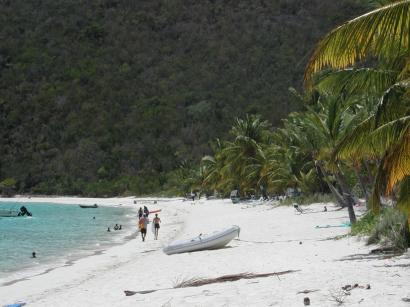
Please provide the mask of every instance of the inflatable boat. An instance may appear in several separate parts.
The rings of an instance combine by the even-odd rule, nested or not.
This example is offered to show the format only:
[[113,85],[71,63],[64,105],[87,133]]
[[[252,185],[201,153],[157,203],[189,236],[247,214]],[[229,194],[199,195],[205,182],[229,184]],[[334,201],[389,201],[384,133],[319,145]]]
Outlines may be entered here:
[[202,250],[215,249],[221,248],[228,244],[232,239],[239,236],[240,230],[240,226],[231,226],[231,227],[221,231],[215,232],[211,234],[202,235],[202,234],[194,238],[186,240],[180,240],[172,242],[172,243],[164,248],[163,251],[168,255],[180,253],[198,251]]
[[82,208],[98,208],[98,205],[96,204],[92,205],[78,205]]
[[19,211],[10,209],[0,209],[0,217],[15,217],[19,216]]
[[29,212],[25,206],[21,206],[19,211],[14,209],[6,209],[0,208],[0,217],[9,217],[26,216],[32,216],[31,212]]

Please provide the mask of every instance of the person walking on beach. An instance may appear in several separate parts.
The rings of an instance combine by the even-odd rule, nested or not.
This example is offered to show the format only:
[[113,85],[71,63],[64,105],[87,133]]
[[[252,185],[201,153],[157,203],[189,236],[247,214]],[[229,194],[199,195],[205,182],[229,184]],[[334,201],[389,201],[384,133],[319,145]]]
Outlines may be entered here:
[[145,205],[144,208],[144,214],[147,218],[149,215],[149,211],[147,207]]
[[148,221],[147,217],[144,214],[139,220],[139,229],[141,233],[142,240],[144,243],[146,235],[147,231],[147,227]]
[[155,240],[157,240],[158,236],[158,234],[160,226],[161,220],[158,216],[158,214],[155,214],[155,218],[153,220],[155,232]]
[[138,218],[140,219],[143,215],[143,211],[142,207],[140,207],[138,213]]

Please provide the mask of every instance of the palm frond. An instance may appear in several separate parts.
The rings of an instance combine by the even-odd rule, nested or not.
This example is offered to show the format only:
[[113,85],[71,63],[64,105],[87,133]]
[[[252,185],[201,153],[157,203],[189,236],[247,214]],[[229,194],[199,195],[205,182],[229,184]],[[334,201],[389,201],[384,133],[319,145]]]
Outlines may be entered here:
[[375,68],[360,68],[358,69],[348,68],[343,70],[333,71],[327,71],[319,75],[317,80],[315,83],[315,87],[321,94],[339,94],[343,93],[348,96],[355,95],[367,95],[371,94],[378,95],[384,92],[389,87],[396,82],[397,78],[398,72],[392,70]]
[[375,142],[374,138],[370,137],[372,135],[374,124],[374,116],[370,116],[365,120],[344,136],[337,145],[334,152],[335,159],[353,160],[359,160],[363,158],[372,158],[379,157],[384,151],[385,147],[377,148],[374,143]]
[[326,67],[330,67],[336,69],[343,69],[350,66],[371,56],[378,58],[395,58],[404,52],[408,52],[409,46],[410,12],[410,1],[406,0],[393,3],[372,11],[347,22],[333,30],[318,43],[307,65],[304,78],[306,85],[311,86],[312,75]]
[[407,96],[409,92],[410,84],[410,80],[408,79],[397,83],[393,85],[386,90],[381,98],[379,103],[377,107],[375,119],[375,125],[378,126],[383,123],[388,122],[392,119],[399,117],[406,112],[409,104],[409,99]]
[[[410,125],[408,122],[407,128],[404,132],[402,137],[398,139],[395,146],[392,146],[392,148],[389,152],[389,154],[386,159],[383,166],[387,175],[386,190],[387,195],[391,192],[396,184],[401,181],[408,176],[410,176]],[[407,118],[410,119],[410,116]]]

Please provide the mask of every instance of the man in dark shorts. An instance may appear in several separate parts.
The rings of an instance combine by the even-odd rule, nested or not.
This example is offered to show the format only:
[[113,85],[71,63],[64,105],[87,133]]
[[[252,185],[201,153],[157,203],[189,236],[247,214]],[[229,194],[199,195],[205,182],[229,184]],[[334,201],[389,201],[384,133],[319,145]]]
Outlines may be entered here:
[[145,240],[146,235],[147,231],[147,227],[148,221],[147,217],[144,214],[139,220],[139,224],[138,222],[140,232],[141,232],[142,241],[144,242]]
[[160,226],[161,220],[158,216],[158,214],[155,214],[155,218],[153,220],[155,231],[155,239],[156,241],[158,237],[158,233]]

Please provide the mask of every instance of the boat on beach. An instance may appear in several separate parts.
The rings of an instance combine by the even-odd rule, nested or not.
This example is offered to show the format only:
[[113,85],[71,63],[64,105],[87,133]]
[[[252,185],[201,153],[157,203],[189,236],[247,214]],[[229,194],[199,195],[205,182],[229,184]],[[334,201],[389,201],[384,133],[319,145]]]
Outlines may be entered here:
[[98,205],[96,204],[92,205],[78,205],[82,208],[98,208]]
[[215,232],[211,234],[200,235],[194,238],[186,240],[180,240],[172,242],[172,243],[164,248],[163,251],[168,255],[180,253],[198,251],[203,250],[218,249],[223,247],[229,243],[233,239],[239,236],[240,230],[239,226],[235,225],[221,231]]

